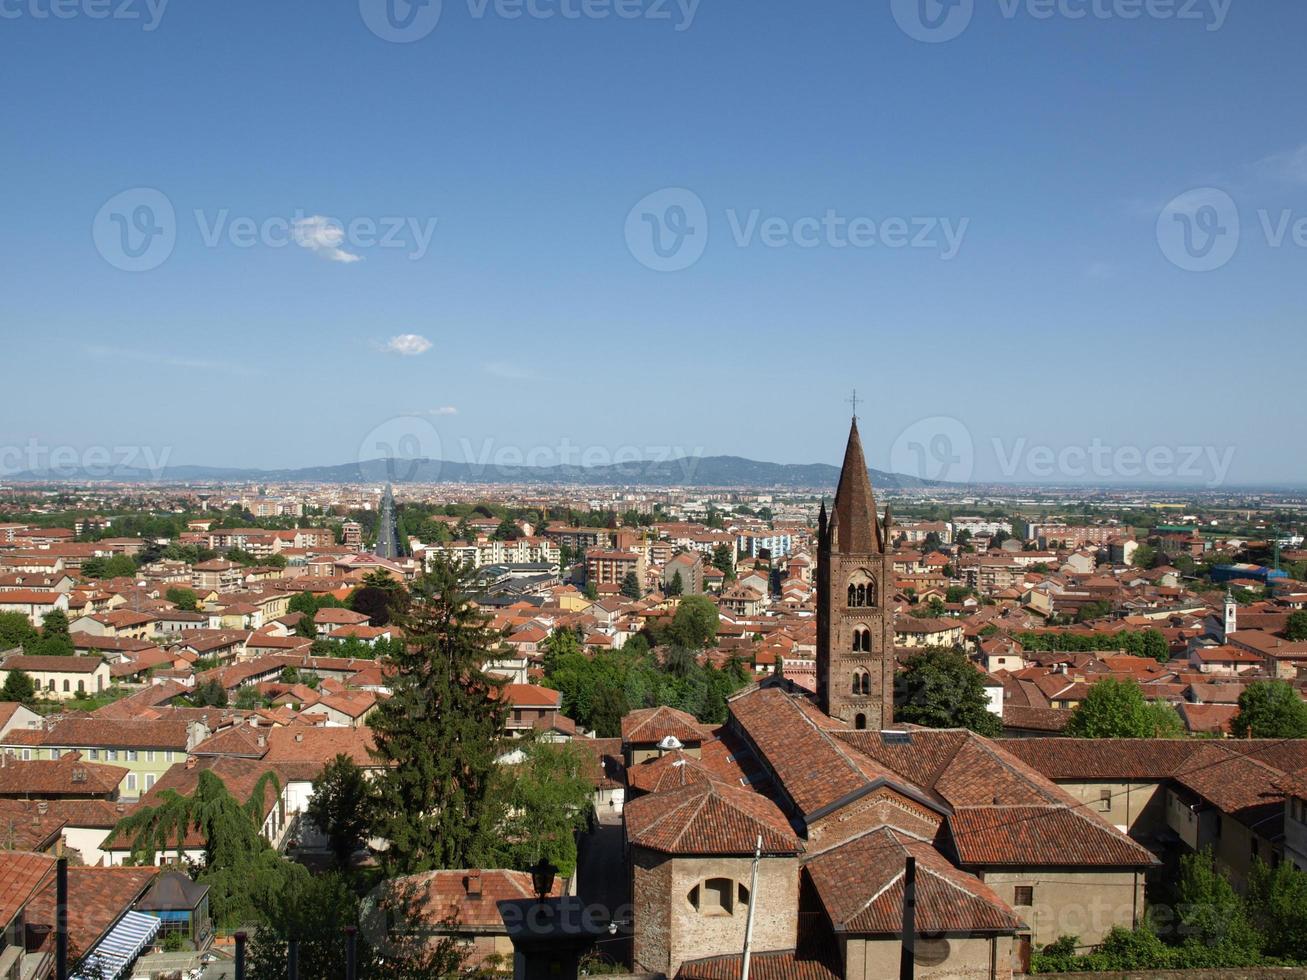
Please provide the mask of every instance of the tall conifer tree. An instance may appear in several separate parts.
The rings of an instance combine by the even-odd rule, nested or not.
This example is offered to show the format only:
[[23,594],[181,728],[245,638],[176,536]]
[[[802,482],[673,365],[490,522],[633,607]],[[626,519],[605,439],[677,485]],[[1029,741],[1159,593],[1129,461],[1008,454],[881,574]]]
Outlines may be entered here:
[[393,876],[435,869],[474,867],[490,847],[500,811],[490,790],[503,740],[508,707],[500,693],[503,684],[482,670],[497,638],[464,592],[469,572],[440,559],[414,586],[410,610],[403,622],[408,640],[389,655],[398,672],[390,683],[392,696],[380,704],[369,720],[376,737],[378,759],[388,765],[378,785],[377,833],[391,842],[386,854],[387,871]]

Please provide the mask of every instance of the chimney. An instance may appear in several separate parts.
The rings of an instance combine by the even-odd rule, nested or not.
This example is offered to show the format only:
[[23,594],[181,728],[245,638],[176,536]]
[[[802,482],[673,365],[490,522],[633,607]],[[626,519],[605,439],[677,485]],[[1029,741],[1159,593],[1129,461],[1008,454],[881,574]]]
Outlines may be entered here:
[[185,763],[185,768],[188,770],[194,770],[197,760],[194,756],[188,756]]
[[481,872],[479,869],[473,869],[468,871],[465,881],[466,887],[466,893],[469,898],[479,899],[482,895]]
[[37,802],[37,812],[44,817],[48,812],[48,801],[42,800]]
[[295,742],[299,743],[303,742],[303,732],[297,732],[294,738]]

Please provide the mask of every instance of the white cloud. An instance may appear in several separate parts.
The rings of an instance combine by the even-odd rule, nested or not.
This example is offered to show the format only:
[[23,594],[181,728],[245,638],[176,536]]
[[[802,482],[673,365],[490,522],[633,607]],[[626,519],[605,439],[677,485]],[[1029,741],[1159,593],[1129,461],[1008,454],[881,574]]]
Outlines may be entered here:
[[382,348],[384,352],[398,354],[402,356],[415,356],[420,355],[430,350],[433,345],[431,341],[421,335],[413,334],[403,334],[392,337]]
[[446,405],[431,410],[429,414],[437,416],[450,416],[457,415],[458,411],[457,407],[450,405]]
[[292,229],[292,234],[297,244],[335,262],[350,263],[361,261],[361,256],[353,254],[340,247],[344,240],[344,231],[339,224],[332,219],[318,215],[296,220]]
[[1307,185],[1307,142],[1297,148],[1269,156],[1258,162],[1255,168],[1259,173],[1274,179]]

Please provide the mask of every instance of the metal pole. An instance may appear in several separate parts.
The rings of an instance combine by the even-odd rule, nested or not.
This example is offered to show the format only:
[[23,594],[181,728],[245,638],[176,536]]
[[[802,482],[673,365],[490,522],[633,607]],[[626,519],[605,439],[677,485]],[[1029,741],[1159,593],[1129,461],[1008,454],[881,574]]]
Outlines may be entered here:
[[904,901],[902,925],[900,966],[900,980],[914,980],[915,919],[916,903],[916,858],[908,855],[906,862],[904,885]]
[[299,976],[299,968],[298,964],[299,954],[299,941],[293,939],[288,942],[288,980],[298,980]]
[[59,857],[57,861],[56,876],[56,907],[55,911],[56,943],[56,980],[68,980],[68,894],[67,857]]
[[357,926],[347,926],[345,930],[346,936],[346,980],[357,980]]
[[759,868],[762,844],[762,836],[758,835],[752,868],[746,924],[741,980],[749,980],[751,953],[754,919],[754,914],[758,899],[757,892]]
[[247,935],[244,931],[237,931],[234,936],[235,942],[235,976],[236,980],[245,980],[246,974],[246,967],[245,963],[246,959],[245,951]]

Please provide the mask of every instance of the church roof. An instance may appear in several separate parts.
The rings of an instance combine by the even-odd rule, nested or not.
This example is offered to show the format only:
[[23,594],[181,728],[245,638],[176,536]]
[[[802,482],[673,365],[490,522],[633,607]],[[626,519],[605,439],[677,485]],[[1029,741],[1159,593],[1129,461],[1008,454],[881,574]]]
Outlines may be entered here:
[[1015,913],[983,881],[952,866],[932,845],[886,828],[880,828],[810,860],[805,867],[836,930],[859,934],[898,934],[902,927],[906,857],[916,857],[916,926],[919,932],[1014,932],[1024,926]]
[[852,423],[833,507],[833,524],[838,533],[838,550],[841,554],[882,552],[873,490],[855,418]]
[[803,850],[803,845],[780,810],[764,796],[750,790],[710,780],[690,784],[682,788],[645,796],[627,803],[625,813],[627,835],[630,843],[668,854],[753,854],[760,836],[764,854],[796,854]]

